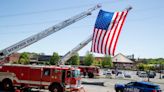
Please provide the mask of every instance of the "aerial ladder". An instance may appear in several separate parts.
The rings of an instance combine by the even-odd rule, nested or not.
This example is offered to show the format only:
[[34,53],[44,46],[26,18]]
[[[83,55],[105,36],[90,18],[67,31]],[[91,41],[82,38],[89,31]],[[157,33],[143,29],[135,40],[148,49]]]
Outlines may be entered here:
[[63,56],[61,60],[60,59],[58,64],[60,65],[64,65],[67,61],[68,60],[73,56],[81,49],[89,43],[92,39],[92,35],[89,36],[89,37],[80,43],[70,51]]
[[2,60],[7,57],[13,53],[18,51],[38,41],[58,31],[78,21],[92,14],[91,13],[91,12],[101,7],[99,4],[95,6],[77,15],[70,18],[55,25],[36,34],[29,37],[21,41],[16,43],[16,44],[10,46],[0,51],[0,60]]

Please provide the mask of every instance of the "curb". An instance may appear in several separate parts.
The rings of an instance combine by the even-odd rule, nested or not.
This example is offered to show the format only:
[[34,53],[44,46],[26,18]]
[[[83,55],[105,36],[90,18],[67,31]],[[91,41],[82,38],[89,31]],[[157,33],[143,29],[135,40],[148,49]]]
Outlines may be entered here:
[[104,82],[86,82],[82,81],[82,84],[91,85],[93,85],[104,86]]
[[[164,84],[164,83],[159,82],[149,81],[150,82],[160,84]],[[136,81],[138,80],[130,79],[123,79],[121,80],[127,80]],[[147,82],[148,82],[148,81],[147,80]]]
[[[138,80],[127,78],[122,78],[122,79],[110,77],[102,76],[96,76],[95,79],[104,78],[111,79],[124,80],[125,80],[138,81]],[[164,83],[152,81],[148,81],[150,82],[160,84],[164,84]],[[162,78],[161,80],[163,80]]]

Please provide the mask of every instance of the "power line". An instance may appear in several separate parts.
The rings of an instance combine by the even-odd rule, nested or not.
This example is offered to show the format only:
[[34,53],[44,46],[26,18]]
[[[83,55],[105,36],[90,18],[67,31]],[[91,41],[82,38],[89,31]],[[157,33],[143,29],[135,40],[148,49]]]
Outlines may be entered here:
[[50,21],[46,21],[40,22],[28,23],[20,24],[6,25],[0,25],[1,28],[5,28],[14,27],[18,27],[22,26],[20,27],[24,26],[37,25],[44,24],[53,23],[59,20],[52,20]]
[[[31,23],[18,24],[10,25],[0,25],[0,28],[3,28],[16,27],[30,26],[37,25],[41,25],[39,24],[45,25],[49,23],[53,23],[59,20],[52,20],[50,21],[37,22]],[[65,8],[55,9],[43,10],[45,11],[30,12],[28,13],[27,11],[26,14],[30,14],[35,13],[33,14],[38,13],[40,12],[41,13],[48,12],[56,10],[58,11],[67,9],[72,8],[76,8],[74,7],[78,8],[82,8],[82,6],[89,6],[92,4],[88,4],[88,5],[77,6],[73,6],[68,8],[69,7]],[[149,16],[136,19],[131,19],[130,22],[133,22],[143,20],[141,21],[146,20],[151,20],[156,18],[160,18],[161,17],[158,17],[162,15],[158,15],[156,16]],[[146,9],[153,10],[154,10],[153,7],[152,8],[148,8]],[[142,11],[145,9],[138,9],[138,11]],[[164,7],[158,7],[159,9],[163,9]],[[102,2],[102,3],[106,3],[107,1],[106,2]]]
[[[15,13],[15,14],[6,14],[6,15],[0,15],[0,18],[15,17],[15,16],[26,16],[26,15],[32,15],[32,14],[49,13],[49,12],[57,12],[57,11],[63,11],[64,10],[65,11],[65,10],[70,10],[71,9],[72,10],[72,9],[84,8],[84,7],[88,7],[92,5],[96,5],[92,3],[92,4],[84,4],[84,5],[81,5],[80,6],[78,5],[78,6],[70,6],[70,7],[58,8],[58,9],[47,9],[47,10],[41,10],[41,11],[31,11],[31,12]],[[101,4],[106,3],[107,1],[104,2],[101,2]],[[114,3],[114,1],[110,3]],[[108,1],[109,2],[109,1]]]
[[[25,16],[35,14],[45,13],[54,12],[66,10],[68,10],[72,9],[70,10],[75,9],[82,8],[91,6],[92,5],[96,5],[92,3],[93,4],[86,4],[82,5],[78,6],[80,5],[77,6],[73,6],[61,8],[55,9],[50,9],[38,11],[25,12],[21,13],[9,14],[4,15],[0,15],[0,18],[14,17],[17,16]],[[158,7],[154,8],[155,7],[144,9],[139,9],[135,11],[142,11],[140,12],[147,10],[154,10],[163,9],[164,7],[163,6],[161,7],[162,6]],[[110,1],[104,1],[104,2],[99,3],[101,4],[109,4],[109,2]],[[110,4],[115,3],[117,2],[115,1],[111,1],[113,2],[110,2]],[[120,0],[119,2],[121,2]]]
[[21,13],[12,14],[0,15],[1,18],[12,17],[19,16],[23,16],[35,14],[46,13],[51,12],[55,12],[65,10],[74,9],[81,8],[83,7],[76,6],[74,7],[69,7],[57,9],[51,9],[38,11],[27,12]]

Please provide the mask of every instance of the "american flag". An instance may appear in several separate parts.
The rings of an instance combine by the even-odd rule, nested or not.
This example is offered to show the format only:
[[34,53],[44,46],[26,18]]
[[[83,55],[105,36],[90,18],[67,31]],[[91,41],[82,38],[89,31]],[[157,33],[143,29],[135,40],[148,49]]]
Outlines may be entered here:
[[116,47],[117,41],[118,43],[118,38],[120,34],[121,30],[125,20],[128,13],[128,11],[127,10],[120,12],[108,12],[101,10],[100,9],[98,16],[96,20],[95,26],[93,32],[92,44],[91,48],[91,52],[100,53],[108,55],[114,55]]

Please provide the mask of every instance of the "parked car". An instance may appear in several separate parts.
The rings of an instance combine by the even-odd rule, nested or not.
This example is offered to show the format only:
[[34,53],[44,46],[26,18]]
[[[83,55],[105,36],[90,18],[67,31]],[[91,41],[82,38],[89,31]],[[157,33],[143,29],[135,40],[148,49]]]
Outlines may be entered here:
[[161,70],[158,72],[164,74],[164,70]]
[[122,71],[118,71],[116,75],[116,78],[125,78],[124,73]]
[[124,72],[124,77],[127,78],[131,78],[131,74],[127,72]]
[[106,75],[107,73],[111,73],[111,70],[109,69],[107,69],[103,71],[103,75]]
[[136,74],[137,75],[142,71],[137,71]]
[[144,78],[148,76],[147,72],[143,71],[141,71],[138,75],[139,77],[143,77]]
[[106,77],[111,78],[112,78],[112,72],[111,71],[107,71],[106,73]]
[[118,92],[162,92],[159,85],[154,84],[149,82],[129,82],[131,83],[123,84],[115,84],[115,91]]
[[147,75],[149,78],[154,78],[156,75],[155,71],[149,71],[148,70]]
[[112,70],[112,74],[115,74],[117,70]]
[[162,77],[164,80],[164,75]]
[[108,70],[103,70],[103,75],[106,75],[107,71]]

